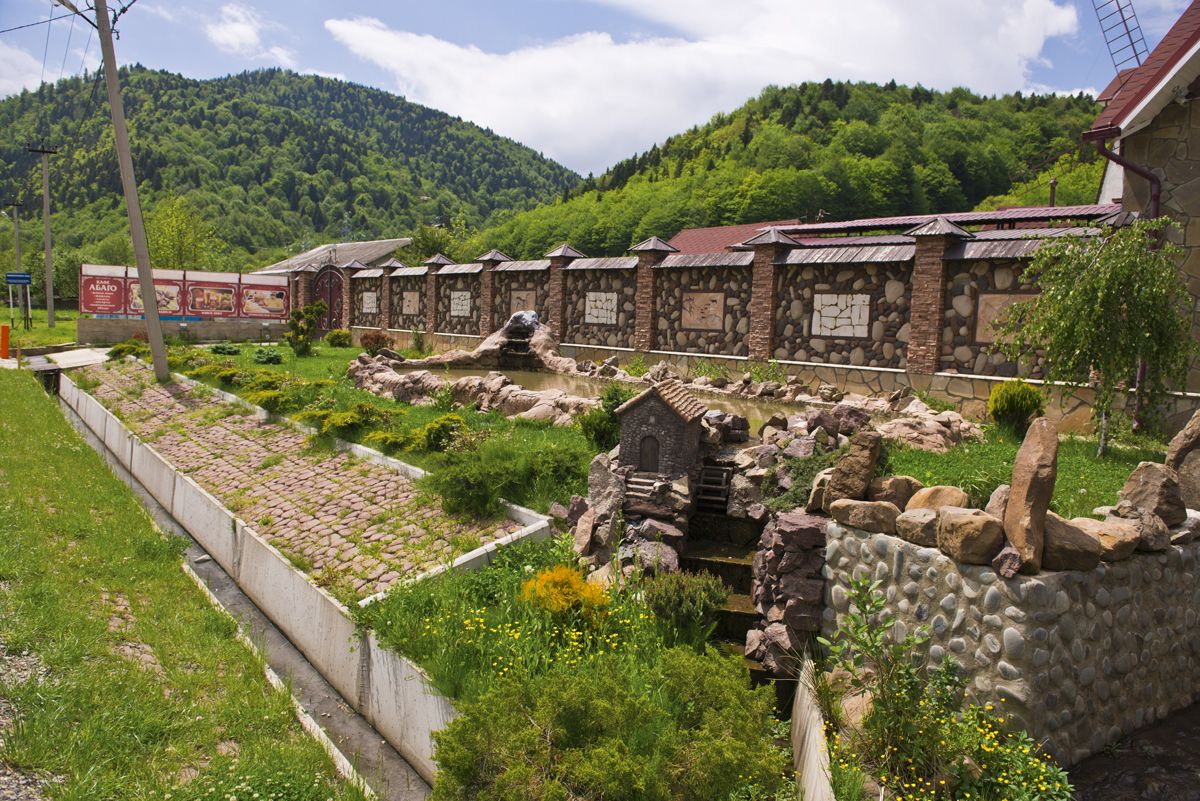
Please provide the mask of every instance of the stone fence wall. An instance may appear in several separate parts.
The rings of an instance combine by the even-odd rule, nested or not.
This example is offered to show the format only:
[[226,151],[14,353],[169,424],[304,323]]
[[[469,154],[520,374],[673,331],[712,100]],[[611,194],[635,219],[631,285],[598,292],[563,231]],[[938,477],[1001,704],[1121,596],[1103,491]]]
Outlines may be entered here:
[[1063,764],[1073,764],[1137,728],[1200,699],[1200,542],[1172,547],[1161,553],[1136,553],[1126,561],[1100,564],[1095,570],[1054,572],[1004,579],[990,568],[958,564],[934,548],[924,548],[891,535],[868,533],[829,522],[826,531],[826,607],[822,626],[827,636],[837,629],[849,607],[849,579],[867,577],[879,581],[897,636],[923,627],[931,637],[926,647],[930,661],[952,658],[967,672],[969,693],[979,702],[994,702],[1014,726],[1025,728]]

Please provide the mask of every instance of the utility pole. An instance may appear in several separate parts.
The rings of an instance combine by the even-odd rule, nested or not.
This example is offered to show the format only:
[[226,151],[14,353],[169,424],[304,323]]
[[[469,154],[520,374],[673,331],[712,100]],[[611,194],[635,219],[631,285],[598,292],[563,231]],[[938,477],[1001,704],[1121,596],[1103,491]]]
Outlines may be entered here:
[[[118,80],[118,70],[112,38],[111,25],[106,0],[94,0],[98,37],[102,51],[106,85],[114,129],[114,139],[127,208],[149,343],[156,377],[161,384],[169,381],[170,376],[162,330],[157,307],[157,299],[128,139],[128,134]],[[71,11],[79,12],[69,0],[56,0]]]
[[27,147],[27,151],[41,154],[42,172],[43,205],[44,249],[45,292],[47,319],[47,327],[53,329],[55,326],[54,297],[54,285],[50,215],[49,170],[49,156],[58,152],[54,149],[48,148],[44,147]]

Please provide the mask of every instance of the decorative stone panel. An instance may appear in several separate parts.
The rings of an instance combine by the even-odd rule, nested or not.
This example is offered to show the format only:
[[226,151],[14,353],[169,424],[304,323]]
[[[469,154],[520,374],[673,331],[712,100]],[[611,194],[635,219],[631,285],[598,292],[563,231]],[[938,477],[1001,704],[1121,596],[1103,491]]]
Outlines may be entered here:
[[[1036,291],[1025,276],[1024,261],[1007,259],[991,261],[956,261],[947,263],[946,272],[944,316],[940,356],[942,370],[989,376],[1012,377],[1018,375],[1019,365],[1006,359],[992,347],[995,337],[992,325],[1009,305],[1036,297]],[[1040,369],[1035,368],[1029,377],[1041,377]]]
[[400,330],[423,329],[425,324],[424,309],[425,279],[422,275],[411,277],[395,277],[388,279],[390,283],[390,318],[387,327]]
[[353,306],[352,325],[358,327],[379,328],[382,324],[382,317],[381,278],[366,278],[362,279],[352,279],[352,300]]
[[437,287],[438,292],[437,307],[437,332],[453,334],[478,335],[479,327],[479,283],[477,274],[438,276]]
[[776,281],[775,346],[773,358],[843,365],[905,368],[905,349],[909,332],[908,317],[911,295],[911,265],[907,263],[888,264],[792,265],[778,268]]
[[871,577],[879,581],[897,636],[923,628],[931,638],[924,648],[930,662],[952,659],[966,672],[969,693],[979,702],[995,702],[1014,725],[1028,730],[1058,760],[1069,766],[1138,728],[1200,699],[1200,542],[1174,547],[1163,553],[1138,553],[1126,561],[1102,564],[1092,571],[1049,572],[1003,580],[991,568],[957,564],[935,548],[923,548],[893,536],[863,532],[831,523],[826,529],[826,607],[822,629],[832,636],[847,610],[850,577]]
[[747,338],[749,332],[752,270],[748,266],[659,269],[659,292],[656,348],[662,350],[744,356],[750,353]]
[[493,272],[495,301],[493,323],[497,328],[505,324],[514,312],[531,310],[537,313],[541,321],[549,320],[548,293],[548,271]]
[[[633,346],[633,337],[636,314],[636,276],[633,270],[570,270],[564,272],[566,306],[565,325],[562,341],[573,344],[628,348]],[[609,318],[613,322],[602,322]]]

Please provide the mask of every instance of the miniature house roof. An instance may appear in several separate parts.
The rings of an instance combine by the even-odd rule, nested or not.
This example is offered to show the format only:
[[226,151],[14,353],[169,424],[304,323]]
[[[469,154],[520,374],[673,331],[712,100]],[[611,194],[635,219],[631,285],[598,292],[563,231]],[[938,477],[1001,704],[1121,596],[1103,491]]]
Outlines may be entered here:
[[662,252],[671,253],[678,252],[676,248],[672,246],[657,236],[653,236],[629,248],[630,252]]
[[558,247],[543,255],[547,258],[568,258],[572,259],[585,258],[585,255],[568,244],[564,243]]
[[616,415],[621,416],[646,399],[655,394],[676,414],[685,422],[691,422],[701,417],[708,411],[706,406],[688,393],[684,385],[674,378],[659,382],[620,406],[615,411]]

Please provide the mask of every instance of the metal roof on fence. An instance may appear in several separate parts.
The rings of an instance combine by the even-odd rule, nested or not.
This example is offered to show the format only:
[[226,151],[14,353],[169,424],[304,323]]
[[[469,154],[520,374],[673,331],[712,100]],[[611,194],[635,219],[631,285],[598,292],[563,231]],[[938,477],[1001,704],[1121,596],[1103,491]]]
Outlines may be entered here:
[[385,271],[382,269],[363,269],[357,271],[351,275],[351,279],[362,279],[383,277]]
[[428,271],[428,267],[409,267],[405,266],[393,270],[390,274],[391,277],[418,277],[425,276]]
[[548,270],[550,266],[550,259],[541,259],[539,260],[509,261],[498,263],[493,269],[494,272],[513,272],[536,271]]
[[566,265],[565,269],[570,271],[579,270],[619,270],[636,269],[638,262],[638,257],[590,257],[576,259]]
[[1058,206],[1018,207],[993,211],[980,211],[870,218],[794,225],[768,226],[763,229],[774,227],[794,237],[798,234],[836,233],[842,231],[864,231],[909,228],[927,223],[940,217],[959,226],[968,225],[1003,224],[1031,221],[1079,219],[1098,219],[1120,210],[1120,204],[1085,204],[1069,206]]
[[483,268],[481,264],[474,263],[468,264],[449,264],[441,267],[436,274],[440,275],[471,274],[481,272]]
[[910,261],[915,257],[915,244],[892,244],[876,246],[856,246],[821,248],[800,248],[789,251],[781,262],[787,265],[871,263],[890,263]]
[[664,269],[673,268],[699,267],[704,268],[737,267],[746,267],[753,264],[753,252],[719,252],[718,253],[696,254],[675,254],[668,256],[657,266]]

